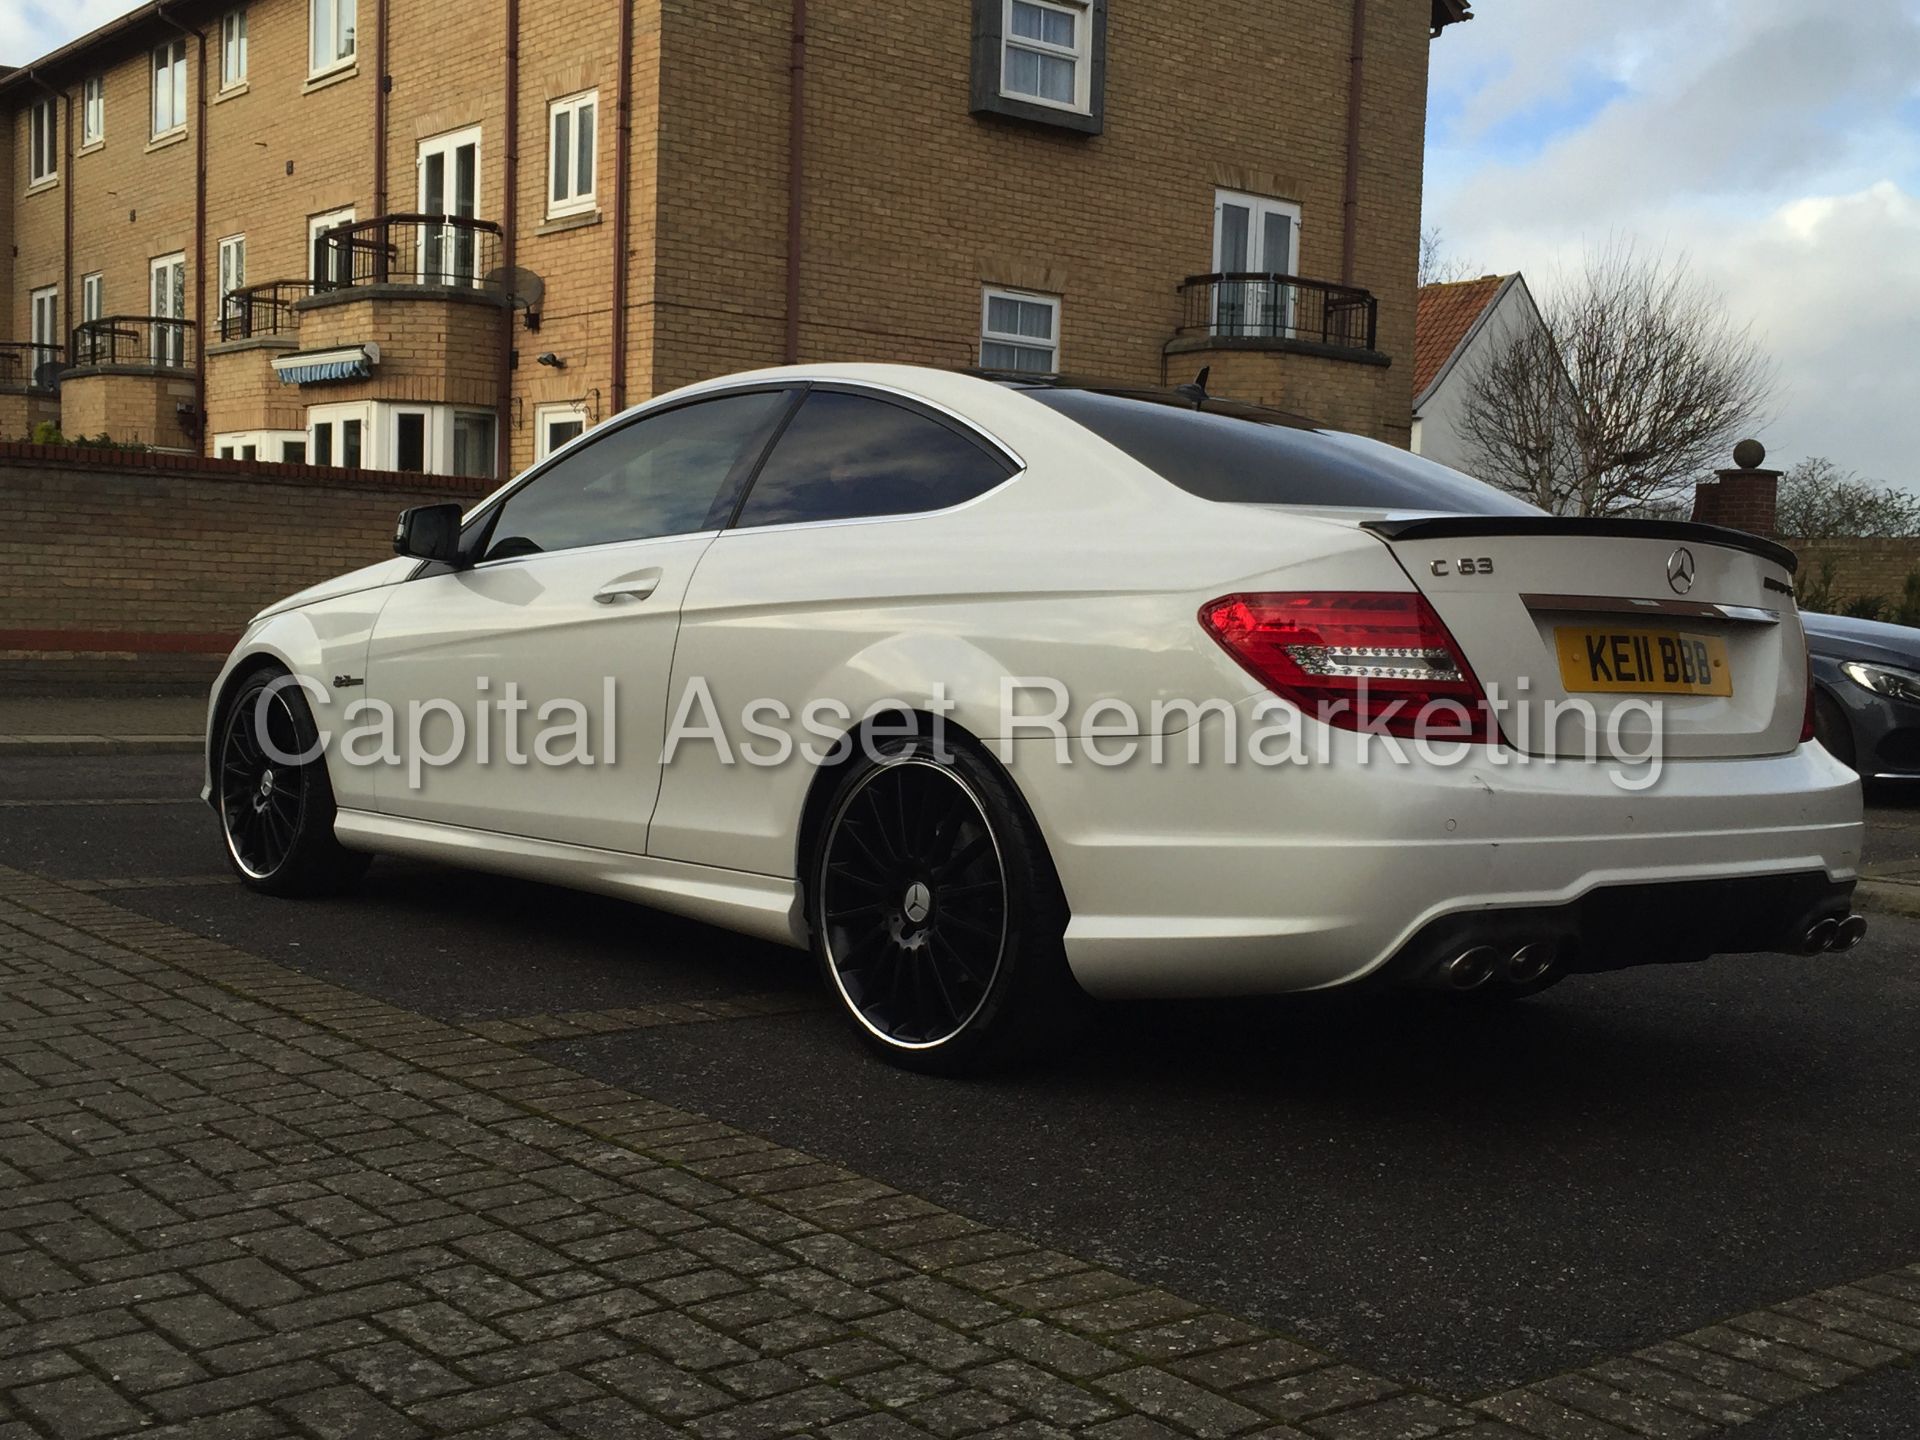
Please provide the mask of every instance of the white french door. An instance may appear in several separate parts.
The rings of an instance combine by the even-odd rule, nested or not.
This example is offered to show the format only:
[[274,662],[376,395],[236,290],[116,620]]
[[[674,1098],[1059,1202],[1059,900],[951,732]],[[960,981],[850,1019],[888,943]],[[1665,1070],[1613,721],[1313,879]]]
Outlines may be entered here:
[[[422,141],[419,150],[419,208],[422,215],[471,218],[477,215],[477,201],[480,129],[474,128]],[[471,228],[442,223],[424,223],[418,238],[418,278],[422,284],[469,285],[477,282],[476,236]]]
[[1294,324],[1295,287],[1288,281],[1297,273],[1301,211],[1298,204],[1220,190],[1215,200],[1214,270],[1218,273],[1257,277],[1216,283],[1212,317],[1215,334],[1286,336]]
[[56,369],[61,341],[57,287],[47,287],[30,293],[30,349],[25,383],[31,388],[40,388],[44,377],[50,385],[51,372]]
[[186,333],[184,324],[166,322],[186,319],[185,260],[183,253],[153,259],[150,265],[150,315],[156,318],[151,327],[151,362],[157,366],[182,367],[186,364]]

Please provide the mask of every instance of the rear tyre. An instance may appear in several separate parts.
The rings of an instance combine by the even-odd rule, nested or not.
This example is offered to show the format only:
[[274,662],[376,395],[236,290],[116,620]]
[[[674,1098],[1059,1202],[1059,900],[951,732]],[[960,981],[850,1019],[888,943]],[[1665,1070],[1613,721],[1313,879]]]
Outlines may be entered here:
[[262,670],[245,681],[222,715],[214,758],[213,787],[229,863],[246,886],[259,892],[284,897],[332,894],[349,886],[364,873],[372,857],[343,848],[334,837],[336,807],[312,714],[301,689],[283,669]]
[[808,915],[815,954],[827,987],[865,1043],[896,1065],[927,1072],[953,1074],[992,1068],[1068,1042],[1083,998],[1071,979],[1062,946],[1065,905],[1040,837],[1008,783],[989,761],[954,742],[941,750],[925,738],[890,742],[856,759],[837,780],[808,870]]
[[1858,770],[1855,742],[1851,730],[1841,706],[1823,691],[1816,691],[1814,700],[1815,738],[1837,759],[1850,768]]

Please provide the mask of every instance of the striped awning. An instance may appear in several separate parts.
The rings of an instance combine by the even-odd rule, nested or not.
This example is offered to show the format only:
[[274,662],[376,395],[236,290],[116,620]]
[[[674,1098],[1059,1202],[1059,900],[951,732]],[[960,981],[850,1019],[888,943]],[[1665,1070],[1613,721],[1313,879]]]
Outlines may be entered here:
[[323,351],[295,352],[275,357],[272,364],[282,383],[299,385],[342,382],[367,378],[379,360],[378,345],[368,344],[363,346],[337,347]]

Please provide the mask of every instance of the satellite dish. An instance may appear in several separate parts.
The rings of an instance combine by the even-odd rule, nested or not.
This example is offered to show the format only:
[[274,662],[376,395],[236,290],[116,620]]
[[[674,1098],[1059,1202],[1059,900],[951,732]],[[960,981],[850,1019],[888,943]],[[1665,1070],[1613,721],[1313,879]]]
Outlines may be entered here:
[[483,282],[485,286],[504,292],[514,308],[538,311],[544,295],[544,281],[535,272],[520,266],[503,266],[487,273]]

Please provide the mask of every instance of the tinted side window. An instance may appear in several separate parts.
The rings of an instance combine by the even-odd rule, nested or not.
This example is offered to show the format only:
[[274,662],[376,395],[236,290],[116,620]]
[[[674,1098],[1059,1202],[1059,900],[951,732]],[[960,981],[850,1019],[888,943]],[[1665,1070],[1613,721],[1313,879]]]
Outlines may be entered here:
[[770,428],[792,400],[791,392],[768,391],[695,402],[620,427],[576,450],[507,498],[493,527],[484,559],[495,559],[620,541],[698,532],[724,522],[715,512],[731,500],[737,472],[757,454]]
[[916,411],[868,396],[830,391],[812,392],[779,440],[755,482],[737,523],[743,527],[924,512],[958,504],[998,485],[1012,473],[1011,465],[973,440]]
[[1541,512],[1519,498],[1450,468],[1374,440],[1294,423],[1287,417],[1246,405],[1217,413],[1094,391],[1034,388],[1023,393],[1064,414],[1187,492],[1214,501],[1277,505],[1437,511],[1473,515],[1529,515]]

